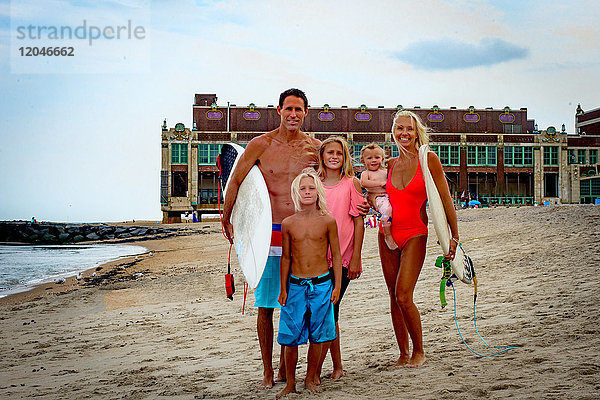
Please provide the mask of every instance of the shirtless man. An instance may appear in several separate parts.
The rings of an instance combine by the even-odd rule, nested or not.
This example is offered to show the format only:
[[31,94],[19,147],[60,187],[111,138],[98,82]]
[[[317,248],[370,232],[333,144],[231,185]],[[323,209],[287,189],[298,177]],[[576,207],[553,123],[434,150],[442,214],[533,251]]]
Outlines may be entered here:
[[[279,301],[282,306],[280,318],[280,327],[277,340],[286,349],[285,358],[287,378],[286,386],[276,397],[278,399],[290,393],[296,393],[296,383],[295,374],[298,357],[298,346],[310,341],[305,389],[313,393],[320,392],[318,372],[318,367],[324,343],[330,342],[337,337],[333,306],[339,299],[341,284],[342,259],[335,218],[328,213],[325,197],[325,191],[316,172],[311,169],[307,169],[292,181],[292,198],[297,212],[282,221],[283,250],[281,261],[281,286]],[[333,257],[333,282],[327,256],[329,246]]]
[[[239,160],[237,166],[230,179],[228,194],[224,206],[223,223],[227,237],[233,244],[234,232],[230,220],[232,209],[235,203],[239,186],[253,165],[257,165],[264,177],[269,192],[272,211],[273,230],[270,254],[263,275],[255,292],[255,307],[258,307],[257,328],[264,370],[261,388],[272,388],[274,381],[274,373],[272,364],[273,342],[273,308],[279,308],[281,239],[281,221],[295,212],[290,190],[292,181],[306,166],[315,166],[317,162],[319,141],[310,137],[300,130],[307,113],[308,101],[304,92],[298,89],[288,89],[280,95],[277,111],[280,116],[280,126],[276,129],[251,140]],[[278,380],[285,379],[284,349],[282,345],[279,369]]]

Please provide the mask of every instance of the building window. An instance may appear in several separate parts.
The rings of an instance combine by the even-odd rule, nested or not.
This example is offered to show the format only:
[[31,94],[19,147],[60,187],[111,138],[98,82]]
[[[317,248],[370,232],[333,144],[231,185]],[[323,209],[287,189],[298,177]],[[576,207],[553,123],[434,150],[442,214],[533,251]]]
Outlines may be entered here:
[[220,152],[222,145],[218,144],[198,144],[198,165],[216,165],[216,160]]
[[592,164],[592,165],[597,163],[598,161],[597,154],[597,150],[593,149],[595,150],[590,149],[589,152],[589,163]]
[[568,164],[576,164],[577,162],[577,160],[575,154],[575,150],[571,149],[569,149],[568,152]]
[[522,126],[519,124],[504,124],[504,132],[505,134],[509,134],[522,133]]
[[505,146],[504,151],[504,165],[506,166],[525,167],[529,167],[533,166],[533,155],[531,147],[509,146]]
[[577,156],[578,164],[585,164],[586,158],[586,151],[585,149],[581,149],[577,151]]
[[179,171],[172,171],[172,197],[187,197],[187,193],[188,187],[187,179],[188,175],[187,172]]
[[392,147],[391,145],[391,158],[394,158],[399,156],[399,151],[397,147],[398,146],[393,145]]
[[361,150],[364,145],[354,144],[353,147],[353,165],[362,166],[361,160],[360,157]]
[[[218,189],[201,189],[200,192],[200,203],[203,204],[217,204],[217,203],[219,199],[219,194]],[[223,202],[223,198],[221,194],[220,199],[220,201]]]
[[558,197],[558,174],[554,173],[545,173],[544,176],[544,197]]
[[496,146],[467,146],[467,166],[495,166],[497,157],[496,156]]
[[166,170],[161,170],[161,187],[160,198],[161,204],[168,204],[168,171]]
[[459,146],[441,145],[435,145],[430,146],[431,151],[435,152],[438,156],[443,166],[456,166],[460,165],[460,155]]
[[580,180],[580,203],[594,203],[596,199],[600,199],[600,178],[591,178],[593,179]]
[[171,164],[188,164],[188,146],[186,143],[182,144],[178,143],[171,143]]
[[558,148],[557,146],[553,146],[551,147],[544,147],[544,157],[543,155],[544,161],[544,165],[549,166],[557,166],[558,164]]

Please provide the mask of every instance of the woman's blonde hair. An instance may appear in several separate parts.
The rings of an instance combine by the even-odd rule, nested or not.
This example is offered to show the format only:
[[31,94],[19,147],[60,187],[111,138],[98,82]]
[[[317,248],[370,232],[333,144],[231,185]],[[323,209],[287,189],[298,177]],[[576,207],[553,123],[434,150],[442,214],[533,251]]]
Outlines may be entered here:
[[362,147],[360,153],[360,157],[361,163],[365,164],[364,163],[364,154],[366,150],[378,150],[381,152],[382,156],[382,162],[381,167],[383,167],[386,159],[386,155],[385,151],[382,147],[375,143],[371,143]]
[[300,182],[303,178],[309,178],[313,179],[316,187],[317,195],[317,201],[316,205],[320,215],[326,215],[329,213],[326,202],[325,195],[325,191],[323,186],[318,176],[316,171],[312,168],[306,168],[292,181],[291,188],[291,195],[294,206],[296,212],[301,211],[300,194],[299,192]]
[[405,151],[404,147],[398,143],[394,134],[397,125],[398,117],[409,117],[413,120],[415,125],[416,135],[415,145],[417,150],[424,144],[428,144],[429,140],[428,135],[429,129],[422,121],[418,115],[411,111],[405,110],[400,110],[395,114],[394,119],[391,130],[392,136],[400,152],[401,151]]
[[324,176],[325,172],[324,159],[323,157],[326,146],[332,143],[337,143],[341,145],[344,157],[341,168],[342,174],[349,178],[351,178],[355,176],[353,168],[352,156],[351,156],[348,143],[343,137],[339,136],[330,136],[322,142],[319,151],[319,159],[318,172],[317,170],[319,176]]

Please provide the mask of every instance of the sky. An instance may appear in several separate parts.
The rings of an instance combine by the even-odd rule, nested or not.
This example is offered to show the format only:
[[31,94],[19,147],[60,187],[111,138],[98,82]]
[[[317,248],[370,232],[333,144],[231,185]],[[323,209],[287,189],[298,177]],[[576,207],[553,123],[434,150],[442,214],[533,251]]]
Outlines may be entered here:
[[[574,133],[574,114],[579,102],[584,110],[600,108],[600,1],[401,1],[151,1],[147,0],[77,1],[48,0],[12,1],[0,0],[0,171],[0,220],[28,219],[63,222],[105,222],[162,218],[159,201],[161,124],[166,117],[169,128],[181,121],[190,128],[194,93],[217,93],[219,105],[276,104],[280,92],[294,86],[306,91],[311,106],[387,106],[458,108],[528,108],[528,119],[535,119],[540,129],[565,124],[568,133]],[[73,47],[73,56],[26,56],[27,47]]]

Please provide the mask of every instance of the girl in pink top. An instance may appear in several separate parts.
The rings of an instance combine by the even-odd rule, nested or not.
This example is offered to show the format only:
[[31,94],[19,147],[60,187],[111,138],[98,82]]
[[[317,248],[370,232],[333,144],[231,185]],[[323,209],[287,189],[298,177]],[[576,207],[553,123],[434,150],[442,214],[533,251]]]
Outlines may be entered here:
[[[364,227],[363,218],[356,206],[365,202],[359,180],[355,177],[348,145],[344,137],[334,136],[326,139],[321,145],[319,152],[319,162],[318,173],[325,189],[326,202],[330,213],[335,217],[338,228],[338,233],[342,258],[342,282],[339,300],[334,306],[334,315],[336,323],[337,338],[323,347],[317,377],[320,377],[322,365],[329,349],[330,349],[333,363],[333,371],[330,378],[337,379],[344,375],[341,358],[338,320],[339,316],[339,305],[350,280],[358,278],[362,272],[361,259],[361,251],[364,234]],[[331,255],[329,251],[328,256],[331,266]]]

